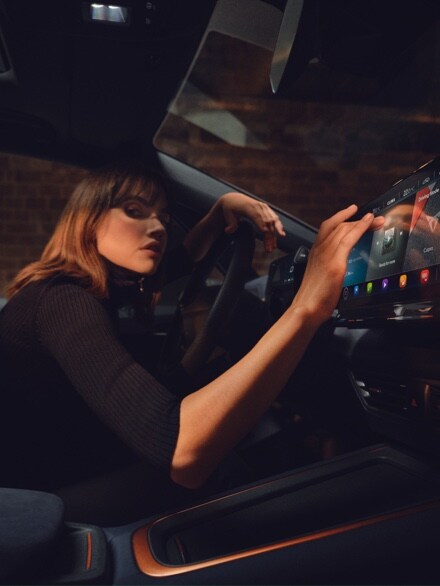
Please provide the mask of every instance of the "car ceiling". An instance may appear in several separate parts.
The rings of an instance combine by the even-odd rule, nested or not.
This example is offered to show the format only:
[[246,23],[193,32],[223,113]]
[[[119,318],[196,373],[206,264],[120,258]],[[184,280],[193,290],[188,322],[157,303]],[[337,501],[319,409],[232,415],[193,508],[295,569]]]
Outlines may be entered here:
[[139,149],[139,144],[148,142],[164,115],[167,105],[189,65],[205,28],[215,0],[155,0],[148,2],[135,0],[118,3],[131,8],[131,21],[128,27],[84,21],[82,0],[0,0],[0,23],[4,71],[0,76],[0,150],[22,152],[79,163],[102,159]]
[[[0,0],[0,150],[35,155],[76,164],[93,165],[119,157],[138,153],[150,148],[152,138],[195,53],[217,0],[123,0],[117,3],[131,9],[131,23],[127,27],[87,22],[84,17],[84,0]],[[439,15],[439,2],[435,0],[419,0],[416,5],[395,0],[305,0],[309,18],[303,33],[315,39],[307,47],[307,60],[320,53],[330,67],[364,76],[379,77],[395,66],[412,40],[422,35]],[[283,8],[286,0],[270,0],[270,4]]]

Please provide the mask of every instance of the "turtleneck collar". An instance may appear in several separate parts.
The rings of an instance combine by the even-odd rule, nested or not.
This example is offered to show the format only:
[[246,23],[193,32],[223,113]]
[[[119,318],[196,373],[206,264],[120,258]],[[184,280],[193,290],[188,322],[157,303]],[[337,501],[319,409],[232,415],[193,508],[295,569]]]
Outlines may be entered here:
[[115,264],[105,258],[109,278],[109,282],[117,284],[121,286],[133,284],[146,277],[140,273],[135,272]]
[[114,302],[119,306],[129,303],[141,302],[146,296],[147,289],[146,282],[149,277],[119,266],[106,259],[108,270],[108,283],[110,300]]

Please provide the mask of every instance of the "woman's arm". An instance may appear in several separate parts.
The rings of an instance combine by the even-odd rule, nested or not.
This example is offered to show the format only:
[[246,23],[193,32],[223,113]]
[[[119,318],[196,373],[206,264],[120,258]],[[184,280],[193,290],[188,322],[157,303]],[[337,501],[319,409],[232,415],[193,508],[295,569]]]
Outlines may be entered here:
[[215,380],[196,392],[184,398],[181,404],[179,436],[171,465],[171,476],[174,481],[187,487],[196,487],[203,483],[223,458],[249,431],[268,408],[287,382],[319,326],[330,317],[337,303],[346,269],[347,258],[351,249],[366,230],[380,228],[384,219],[374,219],[371,213],[359,221],[350,223],[345,222],[356,212],[356,206],[349,206],[322,224],[315,243],[310,253],[303,283],[291,306],[245,357]]
[[[61,281],[47,286],[40,295],[35,317],[36,338],[44,354],[56,361],[49,366],[42,379],[36,382],[38,388],[46,376],[49,382],[54,375],[61,393],[68,391],[70,386],[77,391],[88,405],[109,428],[137,454],[168,472],[178,433],[180,404],[179,399],[164,387],[132,357],[117,337],[114,326],[104,305],[91,294],[75,283]],[[68,379],[59,378],[58,366]]]
[[224,195],[219,199],[205,216],[193,227],[184,240],[184,245],[191,258],[196,262],[204,257],[214,242],[223,232],[232,233],[237,229],[240,218],[249,218],[263,234],[266,251],[270,252],[275,248],[277,236],[286,236],[282,224],[276,213],[265,203],[239,193],[232,192]]

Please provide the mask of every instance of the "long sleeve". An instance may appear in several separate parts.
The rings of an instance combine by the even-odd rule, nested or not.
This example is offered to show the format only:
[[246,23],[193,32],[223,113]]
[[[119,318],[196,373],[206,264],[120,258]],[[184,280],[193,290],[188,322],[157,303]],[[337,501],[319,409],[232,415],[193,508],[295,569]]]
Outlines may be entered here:
[[36,316],[37,329],[40,341],[46,352],[53,356],[72,384],[92,410],[133,450],[156,465],[168,471],[178,436],[180,405],[178,399],[137,363],[117,339],[111,320],[102,303],[82,288],[74,284],[59,283],[48,287],[41,297]]

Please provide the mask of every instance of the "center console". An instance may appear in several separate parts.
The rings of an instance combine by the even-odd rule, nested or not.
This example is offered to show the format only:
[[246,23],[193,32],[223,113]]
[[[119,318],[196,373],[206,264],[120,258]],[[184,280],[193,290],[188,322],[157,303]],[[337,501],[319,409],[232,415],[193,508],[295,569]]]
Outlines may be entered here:
[[[128,528],[108,530],[115,557],[115,583],[158,584],[190,584],[360,583],[360,577],[368,583],[407,583],[408,576],[420,583],[431,577],[436,561],[432,546],[440,519],[439,478],[428,463],[423,463],[401,452],[382,445],[377,445],[330,461],[306,467],[183,510],[154,518]],[[364,546],[371,543],[367,553]]]

